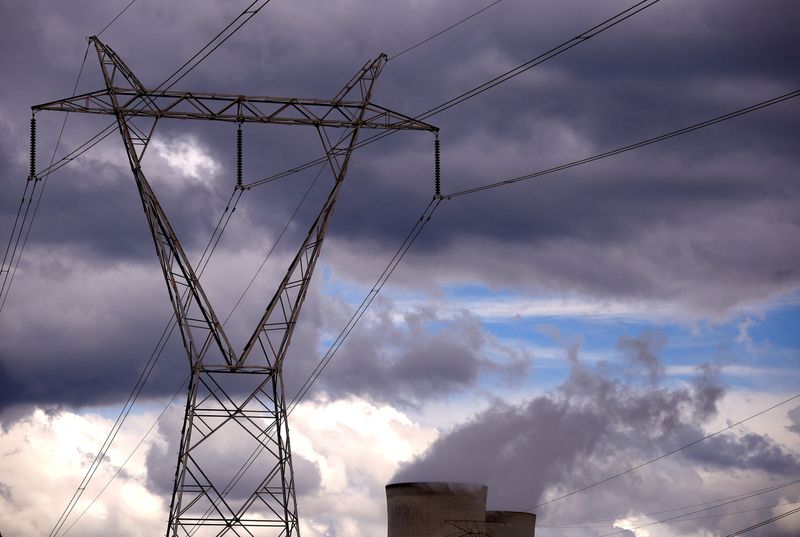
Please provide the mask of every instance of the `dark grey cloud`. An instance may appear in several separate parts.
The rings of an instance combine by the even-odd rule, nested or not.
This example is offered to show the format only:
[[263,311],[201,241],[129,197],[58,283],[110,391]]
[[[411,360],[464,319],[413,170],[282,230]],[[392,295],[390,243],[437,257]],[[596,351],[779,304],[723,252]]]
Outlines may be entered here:
[[[800,117],[791,102],[690,136],[526,184],[445,202],[394,277],[400,288],[424,289],[464,282],[517,292],[577,293],[594,298],[665,301],[693,316],[719,316],[748,301],[762,301],[798,289],[798,159],[794,142]],[[756,14],[746,1],[682,2],[660,4],[562,56],[430,120],[441,127],[445,192],[554,165],[691,123],[795,88],[798,36],[791,23],[799,8],[786,0],[763,1]],[[116,133],[104,144],[51,177],[7,308],[0,319],[1,406],[33,403],[83,405],[123,400],[170,312],[134,186]],[[276,1],[179,84],[178,88],[276,95],[331,96],[367,60],[381,50],[394,53],[444,27],[455,15],[450,6],[411,7],[393,2],[304,4]],[[389,62],[376,87],[375,101],[409,114],[425,110],[532,57],[620,10],[616,2],[596,2],[578,9],[565,2],[508,2],[418,49]],[[388,323],[385,309],[356,331],[323,381],[326,391],[409,403],[470,386],[481,374],[507,376],[528,358],[500,348],[466,316],[432,331],[435,315],[399,328]],[[114,7],[103,1],[76,6],[43,1],[2,5],[0,43],[9,53],[2,58],[4,99],[0,109],[0,187],[0,230],[10,230],[27,170],[27,126],[30,105],[69,95],[84,52],[83,36],[97,32],[114,15]],[[321,261],[350,281],[371,283],[432,193],[432,142],[429,134],[401,133],[356,152]],[[168,144],[188,140],[220,165],[205,184],[188,181],[150,150],[144,166],[187,250],[196,259],[225,204],[234,178],[233,126],[163,122],[157,140]],[[239,7],[206,2],[184,6],[141,0],[103,35],[147,85],[155,86],[197,50]],[[232,305],[235,292],[219,282],[247,283],[249,267],[225,266],[225,260],[265,250],[314,175],[311,171],[245,193],[216,259],[224,258],[207,291],[217,301]],[[321,154],[316,134],[300,129],[245,127],[245,174],[261,178]],[[323,333],[335,332],[346,311],[331,317],[318,290],[304,308],[286,383],[297,387],[318,356]],[[331,178],[323,176],[276,254],[281,260],[267,272],[275,279],[318,207]],[[182,348],[173,343],[168,360],[151,381],[148,396],[170,394],[186,372]],[[72,149],[105,124],[105,118],[70,117],[61,150]],[[39,163],[48,161],[62,119],[57,113],[40,113]],[[244,338],[270,293],[264,279],[255,298],[228,330]],[[102,88],[96,60],[90,50],[79,90]],[[98,278],[122,266],[142,270],[140,277]],[[504,355],[504,367],[485,359],[488,352]],[[712,410],[716,395],[711,384],[704,412]]]
[[480,378],[496,376],[507,382],[523,379],[531,364],[532,356],[500,345],[471,313],[465,311],[459,312],[454,319],[443,319],[432,310],[417,308],[402,313],[401,321],[393,318],[398,315],[398,310],[386,301],[381,301],[374,308],[335,358],[336,362],[319,381],[323,389],[337,396],[352,394],[368,397],[375,400],[418,407],[429,400],[440,399],[474,386]]
[[688,452],[687,457],[709,467],[715,467],[719,469],[761,470],[779,475],[793,475],[800,467],[800,458],[795,454],[788,452],[767,435],[749,433],[738,438],[730,436],[720,436],[710,439],[702,444],[696,449]]

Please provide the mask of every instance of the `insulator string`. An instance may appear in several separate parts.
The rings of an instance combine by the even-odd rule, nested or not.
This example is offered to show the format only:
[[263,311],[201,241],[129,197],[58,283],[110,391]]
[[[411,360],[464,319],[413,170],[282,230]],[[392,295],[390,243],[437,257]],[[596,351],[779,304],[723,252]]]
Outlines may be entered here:
[[36,180],[36,121],[35,115],[32,115],[30,122],[30,161],[29,180]]
[[437,133],[435,140],[435,149],[434,153],[435,159],[435,196],[440,199],[441,196],[441,180],[440,157],[440,141]]
[[241,189],[243,185],[243,172],[242,174],[243,166],[243,152],[242,148],[243,140],[243,136],[241,127],[240,123],[237,130],[236,145],[236,187]]

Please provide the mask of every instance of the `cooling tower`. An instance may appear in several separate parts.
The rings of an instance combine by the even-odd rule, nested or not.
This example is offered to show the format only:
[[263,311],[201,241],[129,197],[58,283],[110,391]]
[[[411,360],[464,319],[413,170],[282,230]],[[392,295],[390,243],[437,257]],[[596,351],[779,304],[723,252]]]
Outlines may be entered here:
[[388,518],[388,537],[458,537],[468,533],[482,533],[485,528],[485,511],[487,492],[487,486],[471,484],[438,482],[393,483],[386,486]]
[[486,511],[486,534],[491,537],[534,537],[536,515],[531,513],[510,511]]

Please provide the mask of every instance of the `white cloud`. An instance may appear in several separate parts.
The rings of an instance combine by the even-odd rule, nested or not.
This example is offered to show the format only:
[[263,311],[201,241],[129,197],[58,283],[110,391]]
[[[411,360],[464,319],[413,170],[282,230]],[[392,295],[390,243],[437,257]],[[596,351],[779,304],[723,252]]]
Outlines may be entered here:
[[[194,136],[188,135],[166,141],[158,138],[152,139],[151,144],[152,150],[157,158],[165,163],[168,169],[174,172],[179,172],[177,176],[210,186],[213,182],[214,176],[222,167],[209,155],[207,151]],[[154,165],[160,168],[161,163],[157,161],[148,164]],[[168,170],[159,170],[163,172]]]
[[[293,452],[318,464],[322,479],[321,487],[315,493],[300,497],[299,511],[305,536],[321,536],[333,531],[340,537],[358,536],[384,533],[386,525],[383,488],[400,465],[422,452],[437,436],[436,430],[419,426],[403,413],[386,405],[376,405],[360,398],[332,401],[320,399],[300,404],[291,417]],[[51,415],[36,409],[32,414],[10,426],[0,438],[0,532],[17,537],[37,537],[48,533],[83,477],[112,424],[112,420],[97,415],[66,412]],[[68,534],[85,537],[113,534],[120,537],[136,537],[161,534],[166,524],[168,497],[156,494],[147,488],[146,452],[150,445],[165,443],[161,435],[153,435],[143,444],[111,485]],[[74,511],[65,528],[85,509],[131,452],[155,418],[149,411],[129,418]]]
[[321,400],[300,404],[291,416],[293,452],[318,464],[322,479],[322,486],[316,494],[305,498],[299,506],[300,516],[307,526],[306,535],[325,535],[327,531],[334,531],[340,537],[383,534],[386,530],[386,518],[384,487],[402,462],[407,462],[423,451],[437,436],[436,429],[420,427],[403,413],[387,405],[378,405],[357,397],[334,401]]
[[[20,537],[30,537],[48,534],[80,482],[112,424],[111,420],[95,415],[81,415],[65,412],[51,416],[39,409],[25,419],[17,422],[1,435],[0,480],[4,493],[0,495],[0,519],[3,533]],[[113,445],[64,527],[68,528],[85,509],[90,508],[69,534],[88,537],[112,534],[122,537],[135,537],[160,533],[166,516],[164,499],[153,495],[144,486],[144,450],[140,450],[96,503],[89,507],[91,501],[133,449],[153,419],[151,414],[132,417]]]

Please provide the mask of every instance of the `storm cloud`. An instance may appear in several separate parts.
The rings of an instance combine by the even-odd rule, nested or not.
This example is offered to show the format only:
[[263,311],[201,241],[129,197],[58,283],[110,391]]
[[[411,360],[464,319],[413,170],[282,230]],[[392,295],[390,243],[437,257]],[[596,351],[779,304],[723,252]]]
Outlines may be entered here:
[[[743,304],[775,297],[798,288],[797,154],[789,140],[799,125],[795,106],[785,104],[682,139],[525,184],[446,202],[406,259],[414,271],[399,271],[393,282],[403,290],[479,282],[524,293],[573,293],[598,299],[652,300],[681,309],[689,317],[723,316]],[[431,119],[441,130],[445,192],[569,161],[740,107],[793,88],[798,35],[787,21],[796,4],[777,0],[762,5],[754,17],[744,2],[664,2],[562,56]],[[139,334],[158,335],[160,319],[169,314],[151,244],[120,143],[113,137],[51,177],[5,311],[1,337],[10,390],[7,403],[58,400],[58,382],[79,386],[90,369],[94,387],[117,385],[114,372],[120,363],[132,374],[148,350]],[[365,59],[381,51],[399,51],[452,17],[444,9],[419,20],[416,9],[387,2],[370,4],[340,26],[326,24],[343,7],[275,3],[179,84],[202,90],[308,96],[332,95]],[[601,20],[618,7],[598,2],[576,11],[561,2],[492,7],[469,31],[457,30],[424,53],[413,51],[389,62],[377,87],[374,100],[410,115],[425,110],[531,57]],[[429,136],[405,132],[357,151],[322,260],[349,281],[369,285],[432,192],[432,144]],[[72,35],[88,34],[108,13],[107,5],[81,11],[41,1],[5,8],[3,46],[16,52],[3,59],[8,91],[2,109],[0,161],[5,192],[20,192],[26,166],[24,133],[29,105],[69,95],[84,44]],[[144,164],[180,238],[197,259],[233,186],[233,130],[228,126],[165,122]],[[146,1],[103,35],[147,85],[154,86],[203,43],[215,22],[233,9],[202,2],[189,14]],[[289,216],[316,170],[246,192],[219,252],[235,262],[206,277],[209,293],[227,299],[236,282],[241,290],[257,262],[251,252],[263,250]],[[302,130],[245,128],[245,173],[256,180],[321,154],[313,134]],[[330,180],[323,175],[275,255],[286,260],[311,219]],[[74,330],[53,318],[55,308],[77,308],[98,316],[93,337],[75,346]],[[70,116],[61,152],[76,146],[108,120]],[[52,150],[61,117],[52,113],[40,113],[40,161]],[[209,163],[194,177],[168,157],[189,146]],[[79,91],[102,87],[95,60],[90,51]],[[2,228],[9,230],[18,204],[16,196],[2,197]],[[169,36],[143,40],[135,28],[154,25],[170,24]],[[43,364],[55,349],[68,364],[49,377]],[[346,392],[371,377],[335,374]],[[49,332],[48,348],[37,349],[34,333]],[[33,350],[34,359],[11,367],[15,355]],[[451,345],[435,352],[441,361],[460,351]],[[391,27],[359,22],[378,13]],[[100,389],[96,397],[107,401],[125,392]],[[65,304],[55,306],[42,299],[62,291]],[[93,391],[81,389],[75,405],[91,402]],[[405,360],[432,350],[408,349]],[[472,376],[470,365],[452,371]],[[109,315],[100,304],[120,306]],[[134,279],[121,265],[140,270]],[[409,383],[409,398],[422,388]],[[537,32],[522,31],[535,20]],[[280,262],[268,274],[280,275]],[[453,386],[469,380],[453,377]]]

